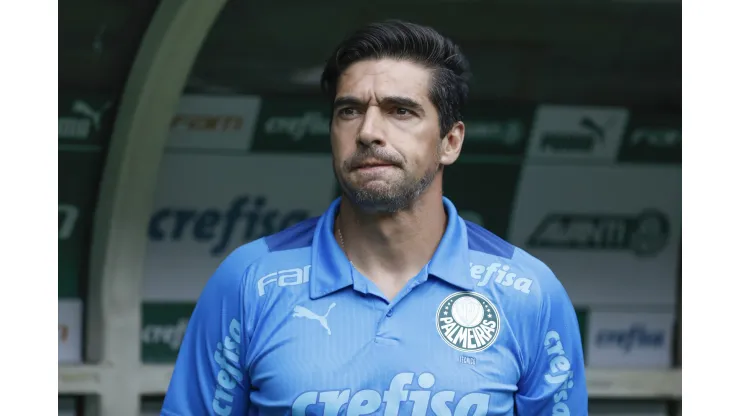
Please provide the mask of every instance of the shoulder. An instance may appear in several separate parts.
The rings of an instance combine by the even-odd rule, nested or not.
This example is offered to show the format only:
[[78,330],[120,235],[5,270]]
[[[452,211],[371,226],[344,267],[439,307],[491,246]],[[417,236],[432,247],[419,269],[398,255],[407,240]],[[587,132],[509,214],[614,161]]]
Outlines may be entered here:
[[255,272],[263,267],[271,268],[280,264],[290,264],[293,259],[305,257],[306,248],[310,248],[313,241],[314,231],[319,217],[317,217],[305,220],[281,231],[258,239],[243,245],[235,249],[223,260],[209,280],[206,286],[217,287],[222,290],[233,290],[246,284],[245,280],[250,280],[255,276]]
[[511,258],[516,248],[515,246],[492,232],[470,221],[464,220],[467,232],[468,246],[471,251],[475,251],[485,253],[492,256],[496,256],[504,258]]
[[552,299],[554,297],[562,297],[567,295],[561,282],[551,268],[541,260],[523,249],[517,247],[514,253],[515,264],[523,270],[525,270],[536,279],[538,295],[542,300]]
[[552,296],[561,296],[565,293],[562,285],[552,270],[543,261],[521,248],[509,242],[490,231],[476,224],[466,221],[470,257],[471,277],[478,280],[478,286],[488,286],[492,288],[511,289],[511,296],[526,295],[530,298],[534,297],[539,303]]

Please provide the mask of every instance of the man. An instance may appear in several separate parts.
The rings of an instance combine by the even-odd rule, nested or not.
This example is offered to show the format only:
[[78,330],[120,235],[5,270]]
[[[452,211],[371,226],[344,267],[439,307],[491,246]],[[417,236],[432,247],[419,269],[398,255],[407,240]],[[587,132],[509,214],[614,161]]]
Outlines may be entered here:
[[331,140],[335,173],[344,194],[321,216],[240,247],[223,262],[206,286],[189,323],[162,411],[162,415],[366,415],[587,415],[587,399],[581,342],[574,310],[566,292],[546,265],[479,226],[461,220],[453,203],[442,196],[443,167],[453,164],[461,152],[465,130],[460,109],[467,96],[468,64],[456,45],[429,28],[393,21],[367,26],[344,41],[327,63],[321,83],[332,102]]

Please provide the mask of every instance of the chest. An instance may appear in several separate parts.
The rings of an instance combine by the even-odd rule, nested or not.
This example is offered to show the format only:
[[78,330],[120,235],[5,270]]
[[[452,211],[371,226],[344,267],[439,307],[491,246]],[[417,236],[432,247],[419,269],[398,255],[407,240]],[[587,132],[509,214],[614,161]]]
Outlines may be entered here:
[[[390,304],[369,294],[362,295],[350,288],[315,300],[300,296],[286,296],[274,300],[264,309],[248,348],[249,377],[252,388],[250,399],[253,406],[280,414],[290,411],[294,414],[327,415],[347,414],[424,415],[512,415],[513,398],[520,371],[513,335],[506,327],[503,311],[477,308],[473,298],[455,303],[454,292],[429,286]],[[491,321],[497,321],[495,334],[490,331]],[[490,315],[488,327],[482,322]]]

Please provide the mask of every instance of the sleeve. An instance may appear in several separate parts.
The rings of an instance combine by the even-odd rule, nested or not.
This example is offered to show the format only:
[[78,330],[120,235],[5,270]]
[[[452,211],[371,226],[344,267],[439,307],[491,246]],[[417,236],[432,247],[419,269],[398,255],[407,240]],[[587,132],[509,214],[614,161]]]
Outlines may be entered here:
[[543,288],[541,305],[535,333],[534,329],[524,358],[529,364],[523,377],[519,384],[519,390],[516,395],[515,402],[518,415],[523,416],[545,415],[588,416],[588,399],[583,351],[579,326],[574,308],[564,288],[550,271],[550,277]]
[[246,414],[249,407],[249,382],[246,372],[245,352],[249,341],[245,309],[245,282],[248,267],[240,253],[235,252],[221,264],[209,280],[199,298],[192,314],[177,358],[161,412],[165,416],[217,415],[222,416]]

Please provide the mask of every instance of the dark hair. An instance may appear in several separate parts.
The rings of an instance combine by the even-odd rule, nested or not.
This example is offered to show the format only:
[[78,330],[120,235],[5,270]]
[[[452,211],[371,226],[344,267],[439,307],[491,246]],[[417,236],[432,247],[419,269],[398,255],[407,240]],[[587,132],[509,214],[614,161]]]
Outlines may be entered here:
[[370,24],[352,34],[341,43],[327,62],[321,78],[321,86],[323,91],[333,103],[336,96],[338,77],[352,64],[364,60],[386,58],[411,61],[430,69],[432,73],[429,97],[439,114],[440,134],[444,136],[456,121],[462,120],[462,109],[467,99],[469,87],[467,83],[470,76],[469,64],[458,46],[432,28],[411,23],[395,20],[390,20]]

